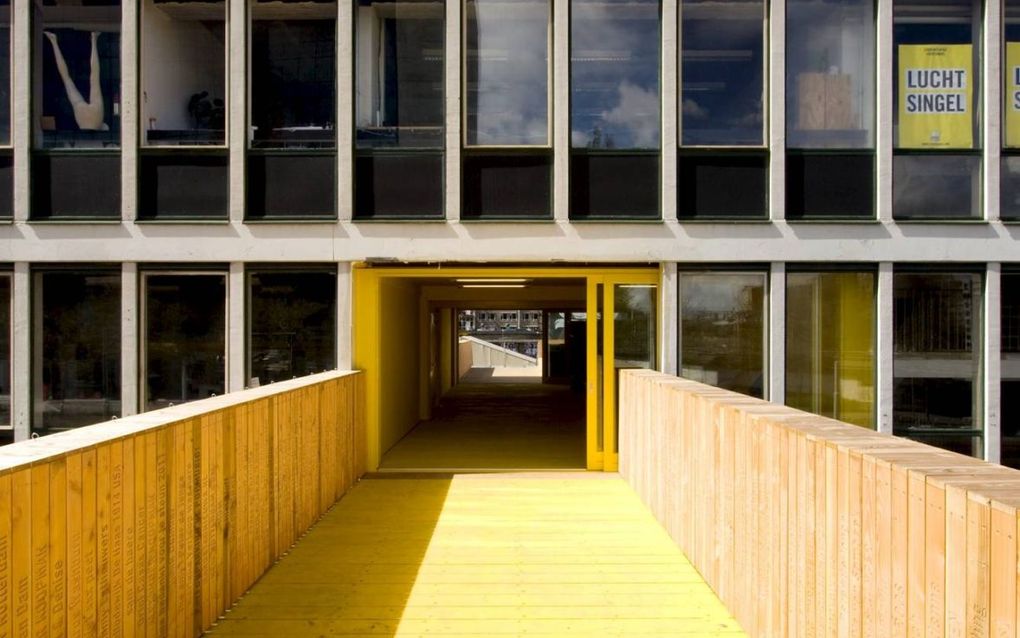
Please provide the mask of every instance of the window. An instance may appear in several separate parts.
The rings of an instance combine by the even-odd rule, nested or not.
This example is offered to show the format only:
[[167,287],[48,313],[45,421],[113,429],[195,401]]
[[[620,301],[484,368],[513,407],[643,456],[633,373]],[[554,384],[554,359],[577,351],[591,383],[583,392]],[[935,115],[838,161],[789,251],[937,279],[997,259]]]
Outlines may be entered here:
[[1000,392],[1001,408],[1000,412],[1001,426],[1001,463],[1020,470],[1020,272],[1014,270],[1004,271],[1001,277],[1001,378]]
[[0,0],[0,146],[9,146],[11,142],[12,73],[11,72],[11,0]]
[[980,188],[979,118],[980,90],[979,86],[981,5],[977,0],[894,0],[894,62],[896,70],[894,124],[895,150],[893,169],[893,215],[899,219],[964,219],[981,217]]
[[901,271],[894,274],[894,389],[893,422],[894,433],[966,454],[981,457],[983,429],[980,417],[981,301],[982,276],[976,272]]
[[1001,195],[1000,218],[1012,221],[1020,220],[1020,0],[1005,0],[1003,4],[1004,16],[1004,57],[1003,74],[1004,86],[1002,111],[1003,147],[1001,162]]
[[225,332],[226,316],[226,276],[221,273],[144,273],[143,278],[143,315],[144,329],[143,352],[143,405],[145,411],[225,393],[226,358]]
[[572,218],[655,217],[659,215],[660,90],[659,85],[660,35],[660,6],[658,0],[577,0],[571,4],[571,145],[570,214]]
[[121,287],[119,271],[98,269],[91,271],[76,270],[34,272],[34,292],[36,296],[34,328],[38,336],[33,349],[33,413],[31,427],[33,433],[44,434],[106,421],[121,414],[121,331]]
[[869,428],[875,428],[875,276],[873,272],[832,271],[828,272],[788,272],[786,298],[786,369],[785,388],[787,405],[807,411]]
[[[396,217],[441,217],[443,213],[443,149],[445,145],[444,70],[445,3],[433,0],[406,0],[394,3],[365,1],[357,5],[356,71],[357,81],[356,108],[356,217],[365,219]],[[393,189],[395,180],[408,188]]]
[[33,7],[34,78],[33,82],[35,114],[33,120],[35,147],[40,148],[117,148],[120,142],[120,43],[121,9],[120,0],[93,0],[87,3],[73,0],[35,0]]
[[875,35],[873,0],[790,0],[787,4],[786,132],[788,149],[787,172],[787,218],[870,218],[874,216]]
[[150,146],[185,145],[224,145],[227,111],[226,78],[226,4],[224,0],[196,2],[165,0],[143,0],[141,8],[141,119],[143,144]]
[[336,274],[331,271],[285,271],[257,270],[249,273],[250,308],[249,313],[249,379],[260,384],[288,379],[336,368]]
[[764,397],[765,359],[765,296],[766,274],[762,272],[717,272],[687,272],[679,274],[680,326],[679,344],[681,376],[760,398]]
[[0,273],[0,429],[12,427],[11,410],[12,347],[11,339],[12,329],[11,315],[12,301],[12,279],[10,275],[5,273]]

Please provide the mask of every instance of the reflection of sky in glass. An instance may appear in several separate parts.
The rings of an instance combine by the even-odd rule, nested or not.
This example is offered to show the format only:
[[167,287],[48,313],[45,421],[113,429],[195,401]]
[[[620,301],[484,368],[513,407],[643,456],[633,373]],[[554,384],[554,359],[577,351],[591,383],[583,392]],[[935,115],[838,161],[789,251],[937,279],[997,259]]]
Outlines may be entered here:
[[731,313],[736,314],[762,311],[753,304],[761,299],[761,292],[764,287],[764,275],[760,274],[707,274],[701,275],[691,274],[682,276],[682,311],[685,316],[706,313]]
[[660,123],[659,98],[659,0],[575,0],[571,7],[571,145],[576,148],[659,149]]
[[467,145],[543,145],[548,143],[548,46],[549,12],[548,2],[540,0],[468,0],[466,40]]
[[763,4],[759,1],[716,1],[684,0],[682,7],[682,76],[681,99],[682,145],[761,145],[763,141],[763,33],[764,21]]

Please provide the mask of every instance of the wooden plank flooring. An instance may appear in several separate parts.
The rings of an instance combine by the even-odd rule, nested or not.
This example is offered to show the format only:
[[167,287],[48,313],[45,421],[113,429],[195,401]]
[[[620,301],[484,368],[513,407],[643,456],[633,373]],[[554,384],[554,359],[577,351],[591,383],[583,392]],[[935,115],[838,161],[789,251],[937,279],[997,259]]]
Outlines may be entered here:
[[365,479],[346,496],[206,634],[213,636],[310,636],[360,635],[383,636],[459,635],[464,636],[521,635],[536,636],[603,635],[743,636],[737,623],[628,486],[616,475],[573,473],[520,473],[444,475],[376,475]]

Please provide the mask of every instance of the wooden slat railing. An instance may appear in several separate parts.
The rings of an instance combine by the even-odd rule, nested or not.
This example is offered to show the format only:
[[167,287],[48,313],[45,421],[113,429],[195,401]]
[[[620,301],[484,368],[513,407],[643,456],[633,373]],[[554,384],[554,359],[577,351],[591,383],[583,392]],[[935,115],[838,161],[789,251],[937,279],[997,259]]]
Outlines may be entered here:
[[623,371],[620,390],[620,470],[747,631],[755,636],[990,637],[1018,636],[1018,508],[1020,504],[1020,472],[953,453],[656,372]]
[[204,631],[362,475],[364,460],[363,378],[357,372],[328,372],[100,424],[0,448],[0,636],[165,636],[190,638]]

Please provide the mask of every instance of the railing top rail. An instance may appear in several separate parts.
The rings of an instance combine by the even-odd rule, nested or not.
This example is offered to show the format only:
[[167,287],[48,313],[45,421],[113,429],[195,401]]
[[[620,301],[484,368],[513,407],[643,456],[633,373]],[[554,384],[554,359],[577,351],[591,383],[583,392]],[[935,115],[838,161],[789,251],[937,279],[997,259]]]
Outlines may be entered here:
[[969,498],[1015,509],[1020,508],[1020,471],[915,441],[842,422],[687,379],[649,370],[623,369],[620,374],[638,377],[675,391],[693,393],[713,403],[713,409],[740,411],[744,416],[745,422],[753,427],[778,424],[809,439],[884,467],[888,467],[946,490],[964,490]]
[[174,423],[224,410],[242,404],[360,373],[353,370],[333,370],[212,397],[57,433],[0,447],[0,475],[75,452],[85,450],[108,442],[161,428]]

